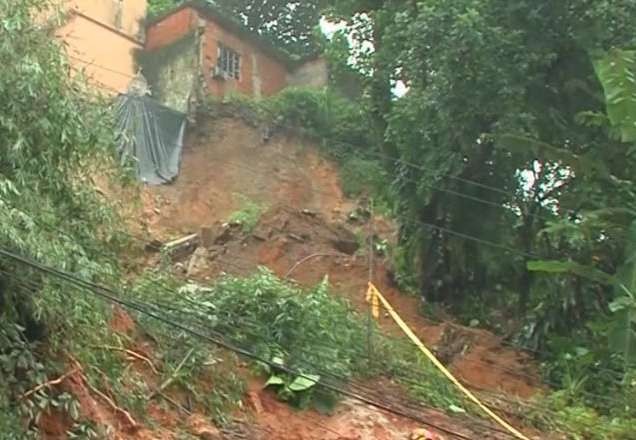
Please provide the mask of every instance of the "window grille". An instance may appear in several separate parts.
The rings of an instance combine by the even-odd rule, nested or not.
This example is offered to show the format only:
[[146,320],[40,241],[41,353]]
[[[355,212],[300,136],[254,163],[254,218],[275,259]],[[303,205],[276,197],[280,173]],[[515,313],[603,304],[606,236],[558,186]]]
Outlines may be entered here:
[[238,80],[240,79],[241,56],[234,50],[219,44],[217,64],[215,74],[223,74],[228,77]]

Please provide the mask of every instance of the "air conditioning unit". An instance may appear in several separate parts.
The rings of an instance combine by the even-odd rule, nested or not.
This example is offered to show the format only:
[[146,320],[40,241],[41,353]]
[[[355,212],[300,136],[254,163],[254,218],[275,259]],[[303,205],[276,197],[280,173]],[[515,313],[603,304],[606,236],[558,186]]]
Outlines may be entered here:
[[214,79],[227,80],[229,76],[226,71],[225,71],[218,66],[215,66],[212,70],[212,76]]

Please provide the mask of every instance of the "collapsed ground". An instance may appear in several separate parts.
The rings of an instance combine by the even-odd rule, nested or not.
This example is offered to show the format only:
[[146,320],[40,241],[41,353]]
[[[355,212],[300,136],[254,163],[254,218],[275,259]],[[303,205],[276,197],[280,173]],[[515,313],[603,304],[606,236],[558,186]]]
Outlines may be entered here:
[[[363,202],[347,199],[341,189],[337,167],[322,156],[312,142],[281,132],[265,142],[262,130],[239,119],[226,118],[200,124],[190,136],[184,154],[181,175],[173,185],[144,189],[138,209],[129,209],[130,201],[125,194],[114,193],[126,208],[133,233],[155,243],[166,243],[185,237],[194,237],[172,255],[171,270],[177,275],[203,284],[211,282],[221,274],[248,275],[263,265],[279,276],[307,286],[315,285],[327,276],[335,292],[346,297],[355,308],[366,314],[365,294],[370,272],[367,239],[372,230],[376,243],[394,243],[394,228],[390,221],[379,216],[367,219]],[[241,372],[250,383],[243,397],[244,411],[220,432],[197,408],[187,410],[187,391],[166,387],[166,395],[148,403],[149,423],[135,426],[118,410],[95,397],[78,371],[68,379],[65,386],[78,398],[88,418],[102,425],[110,426],[116,438],[179,438],[186,433],[197,438],[343,439],[407,439],[422,426],[349,399],[340,403],[334,415],[327,416],[312,412],[298,412],[281,402],[246,370]],[[448,321],[435,322],[422,317],[419,299],[402,293],[394,283],[388,260],[379,246],[374,255],[371,273],[375,283],[406,321],[456,375],[516,425],[523,422],[516,417],[525,410],[518,399],[529,399],[542,392],[537,368],[528,355],[509,347],[498,337],[486,331],[461,326]],[[124,311],[118,310],[112,324],[113,330],[135,342],[124,354],[152,390],[162,385],[156,370],[161,361],[153,352],[153,343]],[[510,438],[484,429],[483,422],[459,415],[451,418],[442,411],[429,411],[421,416],[439,426],[455,430],[471,438]],[[140,259],[134,252],[129,265],[134,269],[161,267],[164,256],[149,247]],[[64,431],[63,420],[53,417],[41,421],[48,438],[58,438]],[[402,393],[389,382],[377,381],[369,386],[383,388],[387,398]],[[379,323],[385,331],[398,336],[400,332],[387,315],[382,315]]]

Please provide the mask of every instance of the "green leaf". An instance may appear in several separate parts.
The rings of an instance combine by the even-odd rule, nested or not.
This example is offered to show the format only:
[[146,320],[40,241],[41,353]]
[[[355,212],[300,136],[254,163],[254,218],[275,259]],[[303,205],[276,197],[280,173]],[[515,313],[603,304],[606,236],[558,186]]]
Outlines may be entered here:
[[538,260],[536,261],[531,261],[527,263],[527,269],[532,272],[543,272],[556,274],[569,273],[597,282],[604,284],[612,285],[616,283],[615,277],[591,266],[581,265],[577,263],[569,261]]
[[285,384],[285,380],[281,377],[276,375],[272,375],[265,384],[265,388],[272,386],[281,386]]
[[609,308],[611,312],[616,313],[622,310],[632,308],[636,310],[636,301],[628,296],[621,296],[609,304]]
[[279,356],[276,356],[272,358],[271,362],[277,365],[283,366],[284,364],[284,360],[283,358]]
[[449,408],[450,411],[457,414],[462,414],[466,413],[466,410],[464,408],[454,405],[450,405]]
[[630,50],[614,49],[601,58],[595,60],[594,67],[604,89],[605,93],[608,116],[612,124],[620,130],[622,142],[636,142],[636,85],[633,80],[636,69],[635,55],[636,51]]
[[288,387],[291,391],[296,392],[300,392],[305,391],[315,386],[320,380],[320,376],[318,375],[305,374],[305,375],[297,377]]

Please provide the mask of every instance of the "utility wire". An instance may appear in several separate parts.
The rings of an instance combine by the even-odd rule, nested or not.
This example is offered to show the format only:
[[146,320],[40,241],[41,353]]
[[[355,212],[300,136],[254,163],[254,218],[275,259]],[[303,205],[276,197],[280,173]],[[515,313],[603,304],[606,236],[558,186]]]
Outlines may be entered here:
[[[307,361],[303,358],[294,358],[294,364],[299,364],[307,366],[308,370],[314,373],[318,373],[323,377],[328,377],[338,382],[331,385],[342,387],[351,387],[357,392],[362,392],[365,396],[379,399],[380,401],[387,398],[387,394],[377,395],[377,389],[372,389],[348,376],[338,375],[332,372],[322,369],[314,364]],[[229,339],[224,335],[224,331],[231,333],[235,330],[233,326],[222,327],[221,329],[216,328],[213,330],[209,330],[209,321],[195,325],[194,329],[211,337],[221,338],[225,341],[235,346],[241,346],[241,339]],[[398,398],[393,397],[392,402],[398,403],[404,408],[416,411],[438,411],[434,408],[420,403],[416,403],[410,399]],[[476,419],[471,422],[472,426],[481,428],[510,436],[508,432],[492,426],[484,424],[480,419]],[[144,310],[149,310],[149,304],[128,300],[129,303],[137,307],[137,311]],[[183,322],[171,316],[161,315],[174,322]],[[261,340],[260,343],[271,342],[277,342],[269,340]],[[300,350],[310,356],[314,353],[302,350]],[[151,312],[161,314],[160,310],[155,309]],[[411,382],[415,385],[419,385],[419,383]],[[73,286],[77,289],[82,290],[75,286]],[[302,373],[304,370],[298,370]]]
[[[62,279],[78,287],[86,289],[102,299],[147,316],[166,325],[182,331],[193,336],[245,357],[258,361],[275,369],[304,378],[313,382],[313,379],[300,372],[278,364],[253,353],[241,347],[236,346],[219,338],[209,336],[185,325],[171,320],[161,315],[147,310],[120,298],[121,294],[111,289],[79,278],[74,275],[39,263],[28,258],[23,257],[0,247],[0,255],[13,261],[32,268],[43,273]],[[319,385],[331,391],[357,400],[385,411],[417,422],[454,437],[469,440],[470,438],[460,433],[447,429],[416,416],[404,412],[360,394],[346,390],[327,382],[319,382]]]
[[[418,222],[413,222],[413,224],[422,225],[434,229],[441,229],[445,232],[462,238],[480,243],[485,240],[445,228],[441,228],[435,225]],[[213,262],[215,265],[232,267],[242,273],[255,270],[256,269],[248,266],[239,265],[233,262],[225,261],[221,259]],[[528,351],[532,353],[549,355],[549,353],[544,351],[540,351],[502,341],[502,345],[506,345],[512,348]],[[147,239],[138,235],[127,232],[123,232],[124,235],[137,241],[145,246],[154,244]],[[617,370],[612,370],[598,367],[598,371],[611,371],[618,378],[622,378],[623,374]],[[56,230],[70,238],[72,237],[60,229],[47,225],[47,228]],[[158,282],[153,280],[152,283],[158,287],[165,287]],[[550,385],[559,387],[562,385],[546,382]],[[489,242],[491,246],[502,247],[495,243]],[[512,252],[515,250],[503,246],[504,249]],[[111,253],[108,257],[117,257],[116,253]],[[427,320],[441,324],[441,321],[436,321],[426,318]],[[286,208],[295,210],[294,207],[289,206]],[[471,362],[477,362],[472,360],[467,360]],[[537,255],[535,258],[539,258]]]
[[133,79],[136,77],[133,75],[128,74],[130,73],[125,73],[102,65],[94,61],[90,61],[77,56],[72,55],[67,53],[67,57],[74,60],[79,61],[86,64],[86,66],[91,66],[99,68],[103,70],[123,76],[127,78]]
[[[333,386],[351,386],[357,392],[364,392],[367,397],[371,395],[380,399],[386,398],[386,395],[376,396],[375,391],[363,385],[359,385],[349,377],[335,375],[332,373],[316,368],[315,364],[311,364],[301,358],[295,360],[309,367],[309,371],[318,372],[323,376],[332,377],[342,383]],[[424,411],[431,410],[435,411],[435,408],[420,404],[414,404],[411,400],[403,399],[399,399],[395,402],[399,402],[403,407],[417,411]],[[476,418],[471,424],[474,426],[509,436],[511,435],[507,432],[485,424]],[[222,337],[222,334],[217,331],[211,332],[204,332],[209,336],[213,336]],[[232,344],[237,345],[239,341],[231,340]],[[4,272],[11,276],[16,276],[8,272]],[[410,382],[415,385],[420,385],[416,382]],[[551,412],[538,407],[545,412]],[[520,402],[511,402],[515,404],[520,404]],[[36,285],[35,288],[42,287]],[[204,328],[205,324],[199,328]],[[505,400],[500,397],[499,400]],[[169,319],[174,320],[171,316]],[[136,306],[142,307],[140,304]],[[199,329],[198,331],[203,331]]]
[[[248,266],[239,265],[233,262],[221,260],[214,261],[215,265],[232,267],[242,273],[256,270]],[[461,233],[445,228],[441,228],[444,232],[480,243],[484,240],[471,236]],[[549,354],[548,352],[535,350],[515,344],[513,344],[502,341],[502,345],[506,345],[512,348],[523,350],[538,354]],[[152,242],[140,236],[126,232],[122,234],[136,240],[143,245],[152,245]],[[598,371],[611,371],[615,374],[617,378],[622,378],[623,374],[617,370],[611,370],[598,367]],[[438,229],[439,227],[421,222],[417,222],[415,224],[421,224],[431,228],[432,229]],[[165,287],[158,282],[153,280],[152,283],[158,287]],[[434,321],[429,318],[425,318],[431,322],[442,323],[441,321]],[[71,238],[68,234],[58,229],[62,234]],[[117,257],[116,253],[111,253],[110,257]],[[497,243],[489,243],[493,246],[499,246]],[[560,386],[548,382],[548,384],[558,387]],[[57,228],[46,226],[50,229],[55,229]],[[292,207],[287,207],[290,209],[295,209]],[[506,246],[504,249],[508,249]]]
[[[226,334],[235,332],[236,326],[240,326],[243,330],[244,336],[252,336],[255,341],[279,344],[281,343],[274,339],[263,339],[261,329],[256,322],[229,316],[226,317],[232,320],[232,325],[227,324],[223,325],[219,324],[213,325],[215,335],[219,335],[219,330]],[[177,319],[187,320],[189,322],[195,322],[202,328],[208,328],[211,324],[209,320],[205,320],[201,314],[193,314],[192,311],[186,311],[177,308],[173,305],[166,306],[155,303],[145,303],[129,298],[129,302],[138,306],[152,309],[153,312],[161,313],[167,310],[174,311],[179,315]],[[405,383],[416,386],[420,385],[416,379],[396,373],[391,365],[385,363],[381,363],[385,372],[391,372],[391,376],[397,378]],[[618,400],[612,399],[608,396],[597,395],[583,391],[580,394],[588,394],[596,399],[620,402]],[[414,377],[421,376],[421,371],[403,367],[401,371],[414,373]],[[302,353],[308,356],[315,356],[315,352],[305,350],[297,347],[294,351]],[[333,375],[333,373],[320,369],[314,365],[310,365],[314,370],[324,375]],[[321,358],[327,361],[334,362],[340,362],[339,358],[323,355]],[[339,380],[351,382],[355,384],[356,381],[346,376],[336,376]],[[28,287],[34,291],[42,287],[32,282]],[[7,276],[16,277],[8,271],[0,270],[0,273],[5,273]],[[299,342],[305,342],[309,340],[305,338],[297,338]],[[542,410],[526,401],[525,406],[532,406],[537,409]],[[252,332],[245,330],[245,328],[254,328]],[[317,347],[316,342],[312,340],[312,345]],[[192,304],[201,307],[200,304],[192,302]],[[321,347],[328,348],[334,347],[321,345]],[[303,359],[294,359],[302,363]],[[507,370],[513,373],[519,373],[512,370]],[[364,385],[355,385],[364,388]],[[432,409],[425,406],[424,409]],[[515,405],[520,403],[514,401]],[[173,315],[172,319],[176,319]]]

